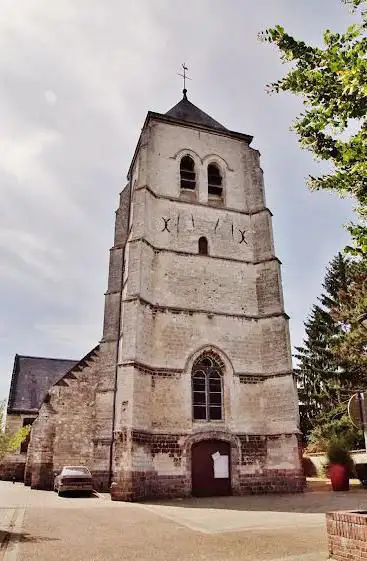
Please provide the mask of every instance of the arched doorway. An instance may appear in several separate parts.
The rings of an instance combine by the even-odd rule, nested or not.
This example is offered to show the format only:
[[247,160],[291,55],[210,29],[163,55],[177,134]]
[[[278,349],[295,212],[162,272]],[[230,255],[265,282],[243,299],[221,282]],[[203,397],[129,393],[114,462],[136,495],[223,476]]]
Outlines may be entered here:
[[223,496],[231,494],[231,468],[230,445],[228,442],[217,440],[202,440],[192,445],[191,455],[192,495],[198,497]]

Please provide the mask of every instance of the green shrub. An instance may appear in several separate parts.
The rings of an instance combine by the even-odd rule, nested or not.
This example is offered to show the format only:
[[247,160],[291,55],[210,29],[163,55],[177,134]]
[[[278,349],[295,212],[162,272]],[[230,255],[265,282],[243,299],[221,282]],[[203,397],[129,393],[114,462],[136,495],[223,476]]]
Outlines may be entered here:
[[331,464],[350,465],[352,461],[349,451],[341,445],[335,442],[331,442],[327,450],[327,455],[328,463]]
[[348,450],[345,446],[343,441],[332,440],[329,444],[326,454],[327,456],[327,464],[325,467],[327,474],[327,468],[331,465],[340,464],[338,465],[343,465],[349,468],[349,477],[355,477],[355,469],[353,460]]
[[302,458],[302,466],[305,477],[316,477],[317,475],[317,471],[316,467],[312,461],[312,459],[306,456],[305,456],[303,457]]
[[311,431],[306,449],[306,453],[311,453],[326,452],[331,443],[336,442],[343,448],[347,450],[357,449],[360,436],[360,432],[353,425],[347,414],[342,415],[340,418],[335,418],[330,413],[330,417],[325,415],[323,418],[320,418],[318,425]]

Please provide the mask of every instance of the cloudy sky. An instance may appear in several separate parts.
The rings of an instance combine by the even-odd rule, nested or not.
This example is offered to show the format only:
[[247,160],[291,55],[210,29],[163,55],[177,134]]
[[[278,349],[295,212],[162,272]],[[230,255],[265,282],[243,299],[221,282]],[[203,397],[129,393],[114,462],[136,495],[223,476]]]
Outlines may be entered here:
[[261,150],[268,204],[273,212],[276,252],[282,261],[286,308],[291,317],[292,344],[300,344],[303,336],[303,321],[320,290],[325,265],[348,240],[342,225],[351,217],[351,203],[328,194],[307,192],[304,178],[317,167],[309,153],[302,152],[288,127],[301,108],[300,102],[287,95],[267,96],[264,86],[285,72],[274,49],[257,41],[257,32],[278,22],[303,40],[319,43],[324,28],[344,29],[352,18],[338,0],[185,0],[64,0],[60,2],[45,0],[2,0],[0,19],[0,397],[6,397],[15,353],[80,359],[101,337],[103,298],[107,280],[108,248],[112,245],[115,205],[147,110],[165,112],[181,98],[181,83],[177,73],[183,60],[190,66],[189,98],[230,129],[255,135],[253,146]]

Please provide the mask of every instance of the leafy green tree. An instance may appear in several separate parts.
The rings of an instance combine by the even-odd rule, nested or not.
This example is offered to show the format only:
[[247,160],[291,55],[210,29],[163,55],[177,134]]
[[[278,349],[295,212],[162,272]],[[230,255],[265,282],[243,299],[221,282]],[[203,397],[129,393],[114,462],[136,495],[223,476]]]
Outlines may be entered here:
[[14,433],[10,433],[10,432],[4,429],[5,415],[6,409],[6,405],[5,401],[1,401],[0,404],[0,461],[8,454],[15,451],[19,448],[21,444],[27,437],[30,431],[30,426],[22,427]]
[[356,209],[359,222],[348,226],[353,240],[352,246],[347,249],[355,255],[367,255],[367,56],[367,0],[341,0],[355,11],[360,10],[360,24],[351,26],[342,34],[326,30],[323,35],[324,43],[323,48],[311,46],[287,33],[282,26],[277,25],[260,34],[261,40],[278,46],[283,63],[291,63],[292,67],[284,77],[268,86],[269,92],[291,92],[302,97],[305,109],[299,116],[293,126],[298,136],[301,147],[310,150],[316,159],[326,161],[330,164],[330,172],[318,177],[309,176],[308,184],[313,190],[325,189],[335,191],[342,197],[349,196],[358,203]]

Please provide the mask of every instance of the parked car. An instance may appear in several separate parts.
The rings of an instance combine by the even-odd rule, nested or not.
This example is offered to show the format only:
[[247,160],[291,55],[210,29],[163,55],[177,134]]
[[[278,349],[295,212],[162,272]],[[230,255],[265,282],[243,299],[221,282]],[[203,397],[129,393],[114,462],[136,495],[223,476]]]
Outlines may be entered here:
[[93,492],[93,481],[91,473],[87,467],[83,466],[64,466],[59,474],[56,475],[54,481],[54,490],[60,496],[64,493],[70,491],[79,491],[91,493]]

